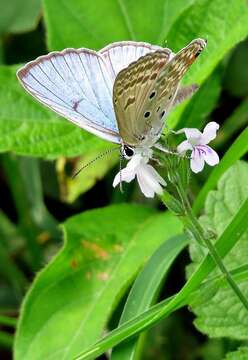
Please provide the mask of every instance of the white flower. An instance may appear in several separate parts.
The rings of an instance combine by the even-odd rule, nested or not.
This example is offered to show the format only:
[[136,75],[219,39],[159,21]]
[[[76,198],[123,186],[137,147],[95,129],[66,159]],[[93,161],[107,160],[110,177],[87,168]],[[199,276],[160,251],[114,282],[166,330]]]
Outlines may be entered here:
[[128,183],[132,181],[136,176],[141,190],[146,197],[150,198],[154,197],[155,193],[162,195],[163,189],[161,185],[165,186],[167,184],[164,180],[156,171],[151,165],[147,164],[149,160],[149,156],[144,156],[141,154],[135,154],[128,163],[126,167],[121,170],[115,177],[113,184],[114,188],[122,181],[128,182]]
[[187,140],[183,141],[177,148],[178,153],[184,153],[188,150],[192,151],[191,155],[190,166],[193,172],[197,173],[203,170],[205,161],[208,165],[213,166],[219,163],[219,158],[217,153],[210,147],[206,145],[216,137],[216,133],[219,128],[219,124],[215,122],[209,122],[205,127],[202,134],[198,129],[190,128],[185,128],[176,132],[179,133],[184,132],[186,136]]

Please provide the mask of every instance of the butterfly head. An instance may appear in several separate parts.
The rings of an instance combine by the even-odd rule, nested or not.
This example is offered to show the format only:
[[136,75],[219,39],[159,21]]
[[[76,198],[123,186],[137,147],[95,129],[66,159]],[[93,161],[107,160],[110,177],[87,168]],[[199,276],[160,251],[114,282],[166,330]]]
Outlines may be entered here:
[[129,160],[130,159],[132,158],[135,153],[135,148],[132,147],[125,144],[123,144],[121,148],[121,152],[124,157]]
[[122,144],[121,149],[121,153],[124,158],[128,160],[132,159],[132,158],[137,155],[141,156],[140,155],[144,158],[150,159],[152,156],[153,151],[152,150],[151,148],[147,146],[133,147],[129,145],[125,144]]

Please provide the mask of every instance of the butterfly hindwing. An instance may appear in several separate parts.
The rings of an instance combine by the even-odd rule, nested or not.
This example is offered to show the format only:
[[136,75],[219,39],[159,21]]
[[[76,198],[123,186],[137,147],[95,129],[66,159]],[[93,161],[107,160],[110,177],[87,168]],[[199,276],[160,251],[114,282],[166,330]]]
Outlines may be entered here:
[[113,95],[113,101],[119,129],[121,137],[126,144],[135,145],[142,141],[142,134],[147,133],[149,130],[145,121],[139,121],[142,112],[145,107],[147,99],[151,92],[155,81],[164,65],[169,61],[172,52],[168,49],[161,49],[147,54],[128,66],[126,69],[124,69],[118,74],[114,84]]
[[199,86],[195,84],[191,84],[193,85],[184,86],[179,88],[175,97],[172,105],[173,107],[179,104],[185,100],[188,99],[198,90]]

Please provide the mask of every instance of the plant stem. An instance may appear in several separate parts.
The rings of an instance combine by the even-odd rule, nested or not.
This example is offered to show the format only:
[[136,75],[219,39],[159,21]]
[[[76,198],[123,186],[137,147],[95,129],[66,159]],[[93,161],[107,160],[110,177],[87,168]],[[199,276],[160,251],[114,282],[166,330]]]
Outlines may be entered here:
[[200,244],[204,244],[207,247],[210,254],[219,268],[229,284],[242,303],[248,312],[248,301],[234,280],[222,261],[215,247],[209,239],[204,235],[204,230],[198,221],[193,212],[187,196],[183,187],[180,180],[179,180],[177,185],[177,189],[178,193],[181,198],[185,211],[185,215],[184,219],[182,219],[186,227],[191,231],[195,238]]

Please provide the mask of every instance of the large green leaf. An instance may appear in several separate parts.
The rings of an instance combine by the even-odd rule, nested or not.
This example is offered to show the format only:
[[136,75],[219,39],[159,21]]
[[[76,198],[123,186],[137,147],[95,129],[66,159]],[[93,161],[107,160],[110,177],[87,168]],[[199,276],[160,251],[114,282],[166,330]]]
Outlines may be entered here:
[[157,214],[151,209],[139,206],[123,205],[117,205],[101,209],[85,212],[70,219],[64,224],[66,242],[63,249],[37,277],[25,300],[18,329],[15,346],[15,360],[71,359],[80,351],[94,342],[103,330],[112,311],[133,277],[146,258],[167,238],[180,231],[181,227],[177,219],[168,213]]
[[[202,291],[201,286],[205,289],[206,283],[201,284],[204,280],[216,267],[216,263],[208,253],[204,258],[199,266],[181,290],[174,296],[166,299],[145,312],[115,329],[101,340],[96,343],[83,352],[78,355],[75,359],[80,360],[89,360],[94,359],[109,349],[112,348],[121,342],[128,339],[153,326],[162,319],[168,316],[174,311],[192,301],[192,299],[197,299],[196,290],[200,290],[200,298],[202,298]],[[242,205],[229,225],[225,229],[223,233],[217,241],[215,245],[220,257],[224,258],[237,243],[247,229],[246,221],[248,214],[248,198]],[[237,281],[247,281],[248,277],[247,266],[243,266],[237,272],[235,268],[232,273],[236,281],[236,275],[238,275]],[[221,274],[219,286],[223,285],[227,286],[226,280]],[[219,277],[213,279],[215,282]]]
[[[245,0],[231,0],[227,1],[219,0],[197,0],[195,4],[185,11],[177,20],[170,31],[167,38],[168,46],[177,51],[194,38],[201,37],[208,40],[208,44],[204,52],[187,74],[184,81],[190,80],[200,83],[211,73],[216,65],[235,44],[245,38],[248,33],[248,15],[247,4]],[[237,17],[239,20],[237,23]]]
[[[207,78],[216,66],[231,48],[238,42],[245,38],[248,33],[248,14],[247,5],[245,0],[232,0],[228,1],[218,0],[197,0],[195,4],[186,10],[177,20],[170,31],[167,38],[168,46],[177,51],[194,38],[201,37],[208,40],[208,45],[202,54],[183,79],[183,83],[189,83],[193,82],[200,84]],[[183,111],[187,103],[183,103],[174,110],[168,119],[170,126],[176,126]],[[233,26],[234,23],[238,26]]]
[[246,346],[241,346],[237,351],[231,352],[227,354],[224,360],[247,360],[248,356],[248,347]]
[[39,156],[46,158],[55,158],[62,155],[69,156],[79,155],[87,151],[101,149],[105,148],[107,143],[88,133],[78,127],[59,117],[32,99],[23,89],[18,82],[15,74],[17,67],[12,65],[12,67],[2,66],[0,69],[0,83],[2,84],[0,88],[0,151],[13,151],[18,154],[26,155]]
[[[155,0],[152,2],[148,0],[117,0],[119,1],[107,0],[103,1],[97,0],[89,2],[78,0],[73,0],[69,2],[65,0],[45,0],[45,19],[48,31],[48,47],[52,50],[60,50],[66,47],[86,47],[98,49],[113,41],[128,40],[147,41],[153,43],[164,43],[167,32],[178,16],[196,0],[177,0],[172,2],[164,0]],[[63,24],[63,31],[61,31],[61,24]]]
[[[201,332],[206,333],[212,337],[222,337],[224,336],[239,339],[248,339],[248,315],[247,311],[234,292],[228,286],[218,291],[201,304],[196,305],[192,303],[192,309],[198,315],[195,323]],[[218,234],[217,236],[223,232],[240,206],[248,197],[248,184],[247,180],[248,174],[248,164],[243,162],[238,162],[228,170],[222,177],[218,184],[217,191],[211,191],[208,196],[206,202],[204,215],[201,217],[201,221],[207,231]],[[229,254],[225,257],[224,262],[227,268],[230,269],[247,264],[248,260],[247,244],[248,242],[248,230]],[[200,246],[196,243],[192,243],[190,247],[190,252],[193,263],[190,267],[196,268],[206,253],[205,249]],[[245,296],[248,296],[248,281],[239,285]]]
[[38,22],[38,18],[41,13],[41,0],[27,0],[23,1],[17,0],[9,0],[1,4],[0,21],[0,36],[5,33],[17,33],[26,31],[30,31],[32,29],[36,26]]

